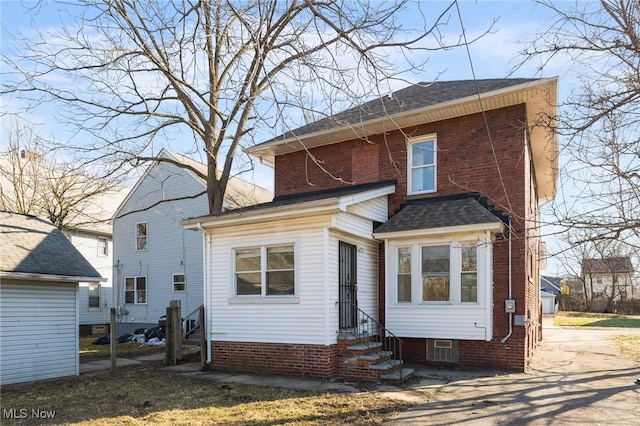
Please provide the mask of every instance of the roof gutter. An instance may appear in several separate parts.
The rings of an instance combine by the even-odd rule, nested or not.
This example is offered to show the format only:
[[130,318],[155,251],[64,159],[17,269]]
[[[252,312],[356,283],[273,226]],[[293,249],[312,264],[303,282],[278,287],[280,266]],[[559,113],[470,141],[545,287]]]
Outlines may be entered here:
[[13,279],[20,280],[41,281],[64,282],[74,283],[85,282],[106,282],[108,279],[101,277],[67,276],[61,275],[18,272],[2,271],[0,273],[0,277],[4,279]]
[[294,204],[283,206],[277,206],[264,209],[240,210],[237,212],[231,211],[219,216],[209,216],[185,220],[181,222],[185,228],[195,230],[222,227],[232,225],[236,225],[251,221],[252,223],[272,221],[290,217],[304,217],[343,211],[339,198],[330,198],[299,204]]
[[276,146],[288,144],[298,144],[308,139],[321,137],[347,130],[351,131],[351,137],[353,137],[353,133],[357,128],[362,129],[362,137],[369,133],[365,129],[379,123],[382,123],[391,119],[394,122],[399,121],[403,118],[417,115],[421,115],[427,112],[453,107],[470,103],[474,103],[484,99],[503,96],[506,94],[545,85],[551,84],[557,81],[556,77],[548,78],[509,87],[472,95],[465,97],[421,108],[414,109],[389,116],[384,116],[365,121],[310,133],[302,135],[298,137],[292,137],[270,141],[244,149],[247,154],[260,158],[261,162],[271,164],[260,155],[260,151]]

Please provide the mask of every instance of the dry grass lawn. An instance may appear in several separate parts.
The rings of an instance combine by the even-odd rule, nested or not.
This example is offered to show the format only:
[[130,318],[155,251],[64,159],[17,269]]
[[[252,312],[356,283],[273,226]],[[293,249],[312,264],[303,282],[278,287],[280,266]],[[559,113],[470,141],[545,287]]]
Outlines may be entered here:
[[[624,315],[593,313],[569,312],[560,312],[554,320],[554,325],[561,326],[596,327],[638,328],[640,328],[640,316]],[[619,335],[611,336],[611,340],[616,344],[624,357],[640,363],[640,336],[622,333]]]
[[[99,359],[110,358],[110,345],[95,345],[91,343],[100,336],[89,336],[79,338],[79,352],[80,362],[83,363]],[[163,353],[165,350],[165,346],[154,346],[132,342],[127,343],[120,343],[116,345],[116,353],[118,357],[127,358],[132,358],[157,353]]]
[[270,387],[248,386],[216,382],[206,378],[183,375],[163,369],[162,361],[119,369],[115,377],[110,376],[108,371],[89,373],[76,377],[25,384],[3,386],[1,392],[3,410],[24,410],[30,416],[21,420],[2,419],[2,425],[41,423],[31,416],[32,410],[56,411],[54,420],[47,420],[45,424],[99,425],[182,425],[205,424],[228,425],[272,425],[276,424],[299,425],[338,425],[357,424],[362,425],[381,424],[396,412],[407,407],[406,403],[386,399],[373,392],[365,392],[357,394],[317,393]]

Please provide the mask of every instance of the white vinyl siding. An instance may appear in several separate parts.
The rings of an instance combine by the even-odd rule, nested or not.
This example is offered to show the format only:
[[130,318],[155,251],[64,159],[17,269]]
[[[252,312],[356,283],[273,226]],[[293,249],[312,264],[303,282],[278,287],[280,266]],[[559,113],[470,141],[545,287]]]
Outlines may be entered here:
[[74,283],[57,283],[5,280],[0,285],[0,342],[0,384],[5,384],[47,379],[75,375],[79,374],[78,341],[78,309],[77,302],[78,286]]
[[[405,337],[483,340],[490,340],[492,335],[492,275],[491,242],[489,233],[459,235],[454,239],[450,237],[423,239],[418,238],[386,241],[387,282],[386,325],[394,334]],[[444,301],[424,301],[422,282],[421,248],[431,246],[451,246],[451,265],[455,265],[450,272],[451,283],[449,299]],[[477,247],[477,260],[475,273],[477,278],[477,286],[476,290],[477,302],[470,303],[466,301],[461,285],[462,277],[462,259],[461,248],[468,243],[472,240]],[[398,278],[401,274],[398,265],[398,253],[410,246],[412,251],[411,270],[412,277],[411,300],[398,300]]]
[[[371,238],[372,220],[363,225],[364,219],[341,213],[322,215],[306,218],[293,218],[259,224],[246,224],[211,230],[207,239],[207,273],[211,280],[207,304],[210,315],[210,338],[214,340],[311,344],[335,344],[337,340],[338,320],[338,245],[340,240],[358,246],[358,300],[360,308],[377,319],[377,298],[378,284],[377,273],[378,243]],[[295,240],[295,275],[296,279],[295,296],[267,297],[236,297],[235,290],[234,250],[241,247],[257,247],[289,244]],[[341,226],[356,223],[356,234],[368,229],[369,239],[352,234],[353,229]]]

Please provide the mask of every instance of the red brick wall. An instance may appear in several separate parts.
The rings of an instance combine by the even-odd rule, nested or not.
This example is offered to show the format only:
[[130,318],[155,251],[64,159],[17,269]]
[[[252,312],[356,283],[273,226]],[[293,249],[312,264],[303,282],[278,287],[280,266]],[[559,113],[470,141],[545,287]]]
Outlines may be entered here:
[[[525,136],[526,113],[524,104],[485,112],[491,135],[490,140],[481,113],[418,126],[371,137],[369,141],[355,140],[313,149],[308,153],[303,151],[276,157],[275,178],[275,196],[336,188],[346,185],[396,180],[396,193],[389,196],[389,214],[393,214],[407,198],[407,167],[406,138],[435,133],[437,137],[437,193],[424,196],[442,196],[478,192],[487,197],[488,202],[511,217],[513,230],[511,254],[512,266],[512,298],[516,300],[516,315],[525,315],[526,327],[514,326],[511,338],[503,345],[499,341],[509,333],[508,321],[509,317],[504,311],[504,300],[508,298],[509,268],[509,249],[507,238],[494,243],[494,329],[492,341],[460,341],[461,366],[488,366],[522,371],[539,337],[539,319],[537,305],[538,277],[537,266],[531,264],[533,258],[537,263],[537,202]],[[404,354],[412,359],[427,359],[421,355],[424,338],[420,344],[408,343],[417,350],[405,350]],[[379,275],[380,285],[380,316],[384,321],[385,278],[382,270]],[[384,248],[381,244],[380,264],[384,266]]]
[[270,343],[211,341],[212,361],[208,368],[252,373],[304,377],[328,378],[337,376],[335,370],[337,351],[336,346]]
[[[370,137],[369,141],[355,140],[311,149],[309,155],[305,150],[276,157],[275,174],[275,196],[287,195],[351,185],[397,179],[397,194],[389,197],[391,213],[403,202],[406,194],[406,135],[415,136],[436,133],[438,146],[437,171],[438,190],[435,196],[440,196],[472,192],[479,192],[487,195],[496,206],[507,210],[510,206],[521,218],[525,212],[525,196],[528,186],[525,182],[524,132],[521,124],[525,119],[524,105],[487,112],[487,119],[490,124],[494,150],[489,142],[482,114],[477,114],[438,122]],[[497,170],[494,152],[501,169],[501,177]],[[509,196],[504,195],[503,182]]]

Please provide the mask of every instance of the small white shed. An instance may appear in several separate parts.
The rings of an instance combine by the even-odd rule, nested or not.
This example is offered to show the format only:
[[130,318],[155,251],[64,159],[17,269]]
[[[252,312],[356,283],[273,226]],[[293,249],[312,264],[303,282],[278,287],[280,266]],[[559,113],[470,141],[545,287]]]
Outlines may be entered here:
[[544,291],[541,291],[542,309],[542,314],[556,314],[556,295],[552,293]]
[[63,234],[48,221],[32,216],[0,212],[0,335],[0,385],[75,375],[79,375],[78,334],[79,326],[78,309],[79,282],[99,282],[104,280]]

